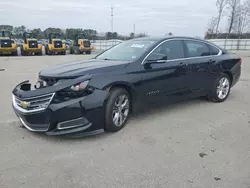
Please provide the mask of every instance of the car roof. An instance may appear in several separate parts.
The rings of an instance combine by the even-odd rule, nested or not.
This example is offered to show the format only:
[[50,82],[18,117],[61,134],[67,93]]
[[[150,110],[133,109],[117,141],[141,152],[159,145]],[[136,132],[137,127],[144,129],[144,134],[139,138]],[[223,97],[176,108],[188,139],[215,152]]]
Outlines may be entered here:
[[185,40],[183,39],[188,39],[204,42],[210,44],[214,46],[215,46],[221,50],[223,50],[222,48],[215,44],[203,39],[199,38],[192,37],[180,36],[170,36],[166,37],[167,36],[163,37],[144,37],[133,39],[131,40],[144,41],[151,41],[160,42],[170,39],[180,39]]
[[169,39],[190,39],[204,41],[203,39],[193,37],[179,36],[170,36],[168,37],[144,37],[133,39],[131,40],[150,40],[157,41],[161,41]]

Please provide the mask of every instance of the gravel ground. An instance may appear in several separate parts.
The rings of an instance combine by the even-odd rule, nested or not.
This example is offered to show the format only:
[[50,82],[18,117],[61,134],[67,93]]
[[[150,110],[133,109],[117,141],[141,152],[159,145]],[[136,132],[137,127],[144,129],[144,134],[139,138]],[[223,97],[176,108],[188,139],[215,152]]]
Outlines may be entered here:
[[130,119],[126,127],[119,132],[112,134],[104,134],[92,137],[76,139],[70,139],[59,137],[52,137],[42,134],[33,133],[21,127],[11,108],[11,91],[15,85],[24,80],[29,79],[35,81],[39,70],[49,65],[74,60],[89,58],[85,55],[50,56],[36,57],[0,57],[0,69],[4,67],[5,71],[0,71],[1,98],[0,103],[2,107],[0,118],[0,188],[78,188],[82,187],[131,188],[140,187],[173,188],[211,188],[215,187],[226,188],[250,188],[250,109],[249,105],[250,87],[250,58],[242,51],[243,63],[242,75],[240,81],[232,90],[231,94],[226,102],[217,104],[198,99],[150,110]]

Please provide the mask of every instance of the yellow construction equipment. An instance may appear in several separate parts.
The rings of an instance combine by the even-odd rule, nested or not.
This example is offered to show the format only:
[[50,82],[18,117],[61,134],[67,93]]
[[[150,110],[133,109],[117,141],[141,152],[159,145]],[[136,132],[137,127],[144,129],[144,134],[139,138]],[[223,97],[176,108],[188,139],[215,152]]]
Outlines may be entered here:
[[30,55],[42,55],[42,45],[40,44],[38,44],[38,40],[36,38],[37,36],[33,33],[29,32],[25,32],[23,35],[24,44],[21,47],[21,55],[25,56]]
[[87,54],[91,54],[91,53],[93,49],[89,40],[84,37],[86,36],[82,33],[75,35],[73,43],[70,49],[70,53],[73,54],[81,54],[85,53]]
[[61,35],[58,33],[50,33],[48,39],[48,43],[45,48],[45,51],[47,55],[58,54],[62,55],[66,55],[66,45],[62,43]]
[[11,39],[11,33],[9,31],[5,31],[4,30],[0,31],[0,55],[8,54],[10,55],[17,56],[18,54],[17,49],[17,45],[13,39]]

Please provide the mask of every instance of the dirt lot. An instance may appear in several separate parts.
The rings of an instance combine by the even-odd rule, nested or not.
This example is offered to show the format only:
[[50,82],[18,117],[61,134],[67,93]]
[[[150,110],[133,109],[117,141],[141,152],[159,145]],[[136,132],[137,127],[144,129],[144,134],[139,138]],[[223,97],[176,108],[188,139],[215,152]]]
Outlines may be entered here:
[[[74,60],[89,58],[88,56],[69,55],[65,56],[21,57],[0,57],[0,69],[4,67],[5,71],[0,71],[1,98],[0,103],[1,107],[0,122],[0,188],[66,188],[95,187],[120,188],[125,187],[129,188],[144,187],[168,188],[172,187],[181,188],[210,188],[214,187],[227,188],[250,188],[250,103],[249,99],[250,93],[250,57],[246,57],[247,53],[241,53],[243,57],[243,71],[240,81],[232,90],[231,94],[226,102],[217,104],[197,99],[157,109],[153,109],[131,119],[123,130],[114,134],[103,134],[98,136],[78,139],[70,139],[54,137],[33,133],[21,128],[18,120],[12,111],[11,104],[11,92],[14,86],[21,81],[28,79],[35,81],[39,70],[49,65]],[[208,155],[200,157],[202,152]]]

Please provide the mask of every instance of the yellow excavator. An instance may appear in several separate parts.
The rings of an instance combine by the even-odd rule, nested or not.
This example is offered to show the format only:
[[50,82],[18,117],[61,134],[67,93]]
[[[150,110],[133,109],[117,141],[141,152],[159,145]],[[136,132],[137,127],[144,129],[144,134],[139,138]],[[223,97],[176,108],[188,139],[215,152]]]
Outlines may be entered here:
[[54,55],[52,54],[66,55],[66,45],[62,43],[61,35],[58,33],[53,33],[55,32],[51,33],[50,32],[48,39],[48,43],[45,48],[45,51],[46,55]]
[[40,44],[38,44],[38,40],[35,38],[37,37],[34,33],[30,32],[25,32],[23,35],[24,44],[21,47],[21,55],[25,56],[30,55],[37,55],[41,56],[42,54],[42,45]]
[[84,37],[86,36],[82,33],[78,34],[77,33],[74,37],[74,40],[72,45],[70,49],[70,54],[81,54],[85,53],[87,54],[91,54],[91,53],[93,49],[89,40]]
[[11,33],[8,31],[1,30],[0,33],[0,55],[4,55],[7,54],[15,56],[19,55],[18,54],[17,49],[17,45],[13,39],[11,39]]

